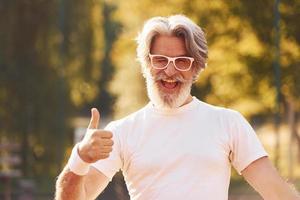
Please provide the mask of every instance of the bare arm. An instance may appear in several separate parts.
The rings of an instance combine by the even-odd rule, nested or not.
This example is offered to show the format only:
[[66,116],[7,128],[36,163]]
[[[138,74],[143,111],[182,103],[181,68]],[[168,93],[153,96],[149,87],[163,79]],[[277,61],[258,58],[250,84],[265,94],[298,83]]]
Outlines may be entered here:
[[95,199],[105,188],[108,184],[109,183],[109,179],[103,174],[92,167],[91,167],[89,172],[88,174],[84,176],[80,176],[75,174],[69,170],[67,166],[66,166],[59,176],[56,183],[56,187],[55,200],[80,200],[84,199],[86,200]]
[[300,196],[298,195],[296,190],[291,187],[287,182],[283,180],[268,158],[269,157],[264,157],[255,161],[242,171],[242,174],[249,184],[266,200],[300,200]]

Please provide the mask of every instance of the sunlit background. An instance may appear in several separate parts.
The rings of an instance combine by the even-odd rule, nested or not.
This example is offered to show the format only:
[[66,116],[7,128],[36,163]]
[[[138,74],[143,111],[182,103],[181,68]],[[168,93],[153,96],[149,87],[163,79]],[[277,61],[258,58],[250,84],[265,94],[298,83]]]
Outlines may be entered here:
[[[145,105],[148,100],[139,64],[136,60],[135,39],[145,20],[158,15],[185,14],[198,24],[205,30],[209,47],[209,57],[207,69],[203,71],[193,88],[193,95],[206,102],[240,111],[251,123],[283,177],[300,189],[300,135],[299,131],[300,89],[300,1],[294,0],[241,0],[166,0],[91,0],[87,1],[73,0],[0,0],[0,199],[37,200],[53,199],[54,188],[56,177],[65,165],[73,145],[88,124],[91,107],[97,107],[101,114],[101,127],[111,120],[121,118]],[[234,170],[230,190],[230,200],[245,199],[261,199],[257,195]],[[105,191],[98,199],[111,199],[127,200],[128,196],[120,172]]]

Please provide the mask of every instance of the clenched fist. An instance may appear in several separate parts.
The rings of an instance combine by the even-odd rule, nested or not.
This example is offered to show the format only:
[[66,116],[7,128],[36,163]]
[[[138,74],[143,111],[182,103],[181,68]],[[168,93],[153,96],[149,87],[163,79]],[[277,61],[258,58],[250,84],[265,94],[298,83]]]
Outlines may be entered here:
[[97,109],[93,108],[91,111],[91,119],[86,133],[83,139],[79,144],[78,149],[78,153],[82,160],[88,163],[93,163],[101,159],[103,159],[107,158],[112,150],[113,144],[112,136],[113,136],[112,132],[98,129],[98,125],[100,121],[100,115]]

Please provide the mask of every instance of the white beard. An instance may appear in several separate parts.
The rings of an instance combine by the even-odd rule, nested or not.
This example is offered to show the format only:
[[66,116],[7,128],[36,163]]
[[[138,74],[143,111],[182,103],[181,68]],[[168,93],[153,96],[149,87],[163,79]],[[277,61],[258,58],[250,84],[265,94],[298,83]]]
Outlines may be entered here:
[[147,90],[148,96],[152,103],[158,108],[170,109],[171,108],[177,108],[183,105],[188,98],[190,94],[193,81],[192,80],[183,82],[181,82],[179,90],[171,94],[167,93],[165,93],[159,89],[159,87],[157,83],[149,71],[146,74],[146,80]]

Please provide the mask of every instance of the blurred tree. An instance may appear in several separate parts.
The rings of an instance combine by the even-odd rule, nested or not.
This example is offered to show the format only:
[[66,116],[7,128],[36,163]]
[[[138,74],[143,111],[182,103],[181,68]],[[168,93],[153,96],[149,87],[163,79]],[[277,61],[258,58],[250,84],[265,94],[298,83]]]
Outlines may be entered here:
[[2,136],[4,135],[22,143],[23,147],[23,173],[26,177],[40,174],[46,170],[53,172],[54,160],[56,152],[53,148],[57,141],[57,127],[65,121],[56,122],[56,118],[60,102],[59,103],[57,88],[61,86],[56,84],[58,82],[57,73],[52,66],[51,55],[56,54],[53,50],[53,29],[55,6],[54,2],[42,1],[1,1],[0,8],[1,17],[0,22],[1,31],[0,60],[1,71],[0,78],[1,83],[0,88],[0,114]]
[[[104,61],[104,56],[109,55],[109,51],[116,33],[108,15],[111,8],[105,7],[103,0],[97,0],[85,2],[64,0],[48,1],[32,0],[34,1],[0,1],[0,66],[1,70],[0,77],[0,123],[1,137],[5,137],[22,142],[23,146],[23,173],[27,177],[47,175],[56,176],[61,164],[65,147],[72,142],[70,125],[68,119],[78,113],[85,105],[90,104],[99,96],[104,100],[103,104],[108,106],[104,109],[109,112],[112,99],[104,83],[111,76],[112,66],[108,60]],[[110,38],[104,41],[104,37]]]
[[84,103],[93,101],[99,93],[97,82],[100,80],[102,75],[100,66],[103,59],[104,54],[103,50],[104,46],[103,29],[102,1],[88,1],[84,3],[80,1],[72,1],[72,2],[65,0],[65,23],[63,39],[65,44],[64,73],[70,87],[70,96],[73,103],[77,108],[85,104]]
[[91,103],[87,104],[83,107],[83,110],[89,111],[91,107],[97,106],[100,110],[101,115],[109,117],[112,115],[115,98],[109,90],[109,84],[112,78],[114,71],[114,67],[112,61],[111,54],[114,43],[120,31],[121,27],[118,21],[113,18],[113,14],[116,8],[116,5],[106,1],[103,2],[102,10],[103,22],[102,26],[103,32],[103,48],[102,50],[104,55],[101,64],[101,71],[102,77],[98,80],[97,84],[99,91],[101,91]]
[[[241,58],[247,65],[252,76],[257,76],[257,85],[260,86],[262,81],[268,82],[271,87],[274,87],[275,80],[272,71],[272,64],[274,61],[274,39],[274,17],[273,13],[274,5],[274,1],[269,0],[264,2],[256,1],[231,1],[230,8],[233,12],[232,13],[239,17],[250,25],[259,42],[263,46],[264,52],[259,57],[255,58],[248,55],[243,55]],[[299,77],[299,58],[300,54],[299,43],[299,35],[300,31],[297,20],[295,20],[300,14],[300,10],[299,12],[300,5],[299,1],[282,0],[280,5],[281,21],[280,20],[281,36],[281,45],[280,43],[281,51],[280,58],[282,70],[282,87],[281,89],[283,96],[284,103],[292,99],[297,105],[297,109],[299,112],[299,105],[300,85],[298,77]],[[267,96],[263,90],[258,96]],[[269,12],[261,12],[261,8],[271,11]]]

